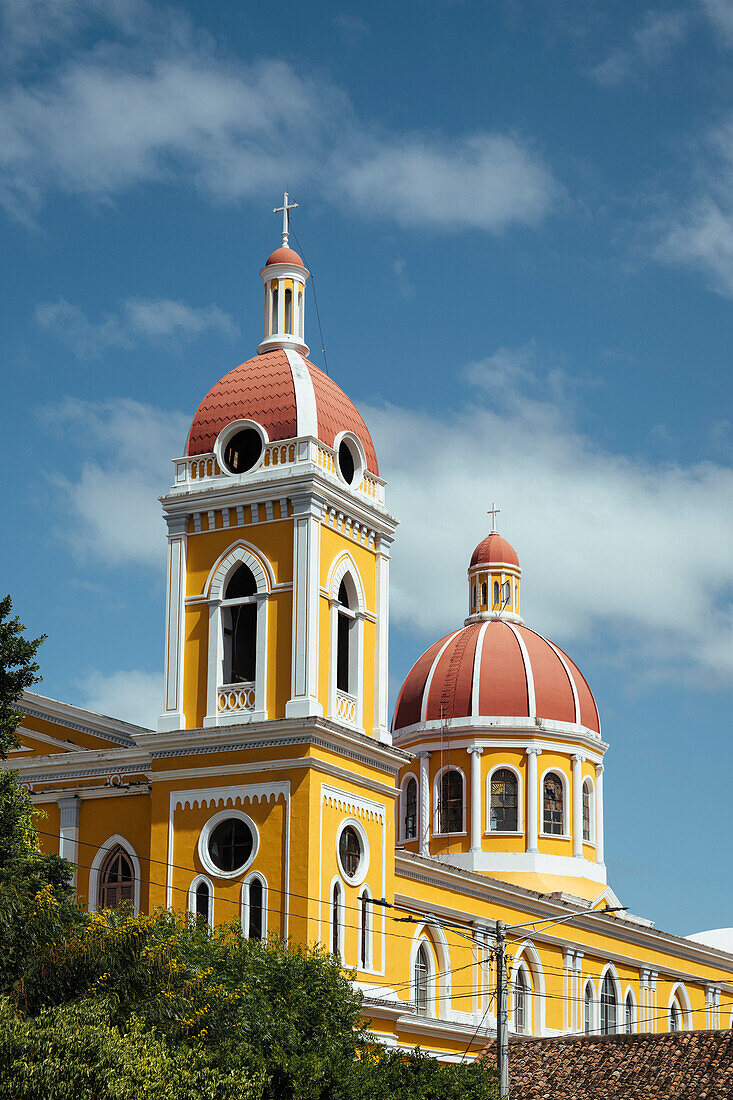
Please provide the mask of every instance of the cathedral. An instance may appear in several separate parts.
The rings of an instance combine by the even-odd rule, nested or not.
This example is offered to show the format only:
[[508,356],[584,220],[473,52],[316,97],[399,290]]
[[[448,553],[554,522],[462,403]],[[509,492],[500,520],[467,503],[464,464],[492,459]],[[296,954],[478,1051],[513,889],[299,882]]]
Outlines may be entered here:
[[492,531],[454,567],[466,573],[465,606],[455,608],[455,628],[419,656],[400,690],[390,725],[388,702],[389,566],[397,524],[368,427],[344,391],[308,359],[305,322],[308,270],[288,242],[288,196],[283,203],[283,241],[262,267],[265,329],[255,355],[226,374],[200,402],[167,492],[161,499],[168,539],[163,706],[155,732],[29,692],[24,695],[20,745],[7,760],[46,817],[38,823],[43,847],[72,861],[78,898],[90,910],[128,903],[143,913],[164,905],[216,924],[239,920],[247,937],[281,936],[323,946],[338,955],[364,997],[364,1010],[377,1037],[388,1045],[419,1046],[445,1059],[476,1055],[496,1028],[495,924],[506,922],[510,1032],[536,1036],[649,1032],[730,1027],[733,1004],[733,954],[667,933],[623,909],[608,883],[604,852],[604,738],[593,692],[571,657],[524,622],[519,554],[491,521]]

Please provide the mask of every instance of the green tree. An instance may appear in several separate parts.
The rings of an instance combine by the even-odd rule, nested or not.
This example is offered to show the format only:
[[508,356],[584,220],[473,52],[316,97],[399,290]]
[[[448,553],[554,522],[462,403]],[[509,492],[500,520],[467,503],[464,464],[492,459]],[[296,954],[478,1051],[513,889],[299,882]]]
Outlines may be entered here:
[[10,618],[12,611],[12,599],[7,595],[0,600],[0,758],[5,759],[9,749],[18,745],[16,730],[22,718],[22,711],[17,707],[23,692],[40,680],[39,667],[35,659],[37,650],[45,639],[45,634],[33,640],[25,638],[23,634],[25,628],[18,617]]

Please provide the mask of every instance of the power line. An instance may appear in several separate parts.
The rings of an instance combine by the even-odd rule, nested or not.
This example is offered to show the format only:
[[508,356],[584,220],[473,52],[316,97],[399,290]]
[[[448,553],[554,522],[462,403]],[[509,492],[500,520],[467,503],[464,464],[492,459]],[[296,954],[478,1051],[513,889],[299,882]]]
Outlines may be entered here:
[[315,275],[308,264],[306,257],[293,226],[292,219],[289,219],[290,230],[293,235],[306,267],[310,273],[312,285],[315,308],[321,343],[321,350],[323,357],[325,373],[330,377],[327,365],[327,361],[325,345],[322,329],[316,291]]

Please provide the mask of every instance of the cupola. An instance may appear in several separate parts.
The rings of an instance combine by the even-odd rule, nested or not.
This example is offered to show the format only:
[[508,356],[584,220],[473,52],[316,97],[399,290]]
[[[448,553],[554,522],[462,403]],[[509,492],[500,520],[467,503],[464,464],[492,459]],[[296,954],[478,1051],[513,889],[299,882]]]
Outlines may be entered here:
[[492,517],[492,531],[474,550],[468,569],[469,603],[469,613],[466,624],[491,619],[502,619],[509,622],[523,623],[520,613],[520,586],[521,570],[517,554],[511,544],[499,534],[496,528],[496,517],[501,511],[493,505],[488,514]]
[[289,247],[289,211],[297,207],[298,203],[289,203],[289,196],[285,191],[282,207],[273,209],[275,213],[283,212],[282,245],[269,256],[260,274],[264,283],[264,330],[263,339],[257,350],[259,355],[276,350],[293,350],[307,356],[310,351],[304,339],[305,283],[310,275],[298,253]]

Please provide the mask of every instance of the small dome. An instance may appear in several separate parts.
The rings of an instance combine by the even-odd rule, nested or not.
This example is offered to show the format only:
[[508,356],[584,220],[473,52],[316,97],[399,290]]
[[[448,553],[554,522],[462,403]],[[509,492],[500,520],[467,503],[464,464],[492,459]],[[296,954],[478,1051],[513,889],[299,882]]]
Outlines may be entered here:
[[414,725],[434,721],[491,717],[531,719],[538,718],[581,725],[600,734],[600,721],[595,701],[587,683],[574,662],[553,643],[524,625],[511,624],[499,618],[467,625],[437,642],[420,657],[405,680],[396,705],[393,727],[395,732]]
[[299,266],[305,268],[303,261],[299,255],[292,249],[288,247],[282,246],[274,251],[268,258],[265,266],[269,266],[273,264],[281,264],[285,263]]
[[519,559],[514,549],[509,542],[497,533],[493,532],[480,542],[474,551],[469,566],[503,564],[519,567]]
[[234,420],[250,419],[264,427],[271,441],[291,439],[297,436],[312,435],[328,446],[333,447],[336,435],[342,431],[350,431],[358,438],[364,449],[367,469],[377,476],[379,471],[374,445],[365,423],[352,402],[330,377],[294,350],[277,349],[256,356],[230,371],[211,389],[198,408],[189,433],[186,452],[188,456],[211,453],[220,431]]

